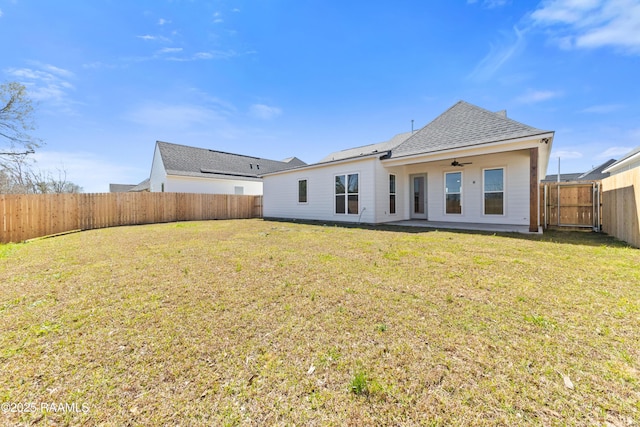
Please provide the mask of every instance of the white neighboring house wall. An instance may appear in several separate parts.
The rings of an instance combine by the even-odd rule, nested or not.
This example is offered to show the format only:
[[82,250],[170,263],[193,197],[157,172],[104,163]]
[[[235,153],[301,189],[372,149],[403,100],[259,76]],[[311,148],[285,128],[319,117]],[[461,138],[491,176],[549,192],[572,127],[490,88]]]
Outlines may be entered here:
[[[374,198],[376,182],[376,171],[379,156],[374,156],[347,161],[328,163],[263,176],[264,189],[263,210],[263,217],[268,218],[299,219],[339,222],[364,223],[375,223],[375,213]],[[356,173],[359,175],[358,214],[335,214],[335,175],[347,175]],[[307,179],[307,203],[298,203],[298,181]]]
[[165,168],[157,145],[156,144],[150,177],[150,192],[168,192],[191,193],[214,194],[230,194],[263,195],[263,184],[260,178],[251,178],[239,179],[222,175],[218,175],[212,174],[211,178],[194,177],[168,174]]
[[157,144],[156,144],[154,152],[150,177],[150,185],[149,192],[163,192],[163,187],[166,183],[167,175]]
[[258,179],[250,180],[250,177],[246,180],[242,180],[222,178],[205,178],[184,176],[172,175],[168,175],[166,181],[164,192],[192,193],[213,194],[230,194],[259,195],[263,195],[263,183]]

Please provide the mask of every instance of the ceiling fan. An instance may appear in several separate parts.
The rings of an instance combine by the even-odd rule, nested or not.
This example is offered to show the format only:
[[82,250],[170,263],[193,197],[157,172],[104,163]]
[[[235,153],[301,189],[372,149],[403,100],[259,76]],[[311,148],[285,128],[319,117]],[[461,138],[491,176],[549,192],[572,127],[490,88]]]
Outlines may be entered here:
[[459,162],[455,159],[451,162],[451,166],[452,166],[456,167],[454,166],[463,167],[464,165],[468,165],[473,163],[471,162],[464,162],[466,163]]

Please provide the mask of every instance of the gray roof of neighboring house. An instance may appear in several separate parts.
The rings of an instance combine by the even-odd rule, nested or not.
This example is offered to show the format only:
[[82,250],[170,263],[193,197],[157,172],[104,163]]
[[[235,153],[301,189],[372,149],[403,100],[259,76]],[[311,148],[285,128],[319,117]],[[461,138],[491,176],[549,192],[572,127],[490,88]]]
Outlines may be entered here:
[[[604,174],[603,170],[615,163],[615,159],[611,159],[599,165],[584,173],[570,173],[560,174],[560,182],[579,181],[591,181],[602,180],[610,175],[608,172]],[[557,174],[551,174],[546,176],[542,182],[558,182]]]
[[122,192],[126,192],[135,187],[135,184],[111,184],[113,183],[109,184],[109,192],[113,193]]
[[157,145],[167,174],[174,175],[209,177],[213,175],[225,175],[238,177],[257,178],[263,174],[292,168],[306,164],[294,156],[286,161],[278,161],[213,150],[157,141]]
[[401,157],[467,147],[502,141],[551,133],[552,131],[538,129],[507,118],[504,112],[494,113],[463,101],[460,101],[392,150],[391,158]]
[[128,191],[131,192],[140,192],[149,191],[150,189],[150,179],[148,178],[136,185]]
[[394,136],[391,140],[379,143],[362,146],[343,150],[332,153],[320,160],[319,163],[323,163],[368,155],[378,152],[382,153],[391,150],[409,138],[412,134],[412,132],[406,132]]

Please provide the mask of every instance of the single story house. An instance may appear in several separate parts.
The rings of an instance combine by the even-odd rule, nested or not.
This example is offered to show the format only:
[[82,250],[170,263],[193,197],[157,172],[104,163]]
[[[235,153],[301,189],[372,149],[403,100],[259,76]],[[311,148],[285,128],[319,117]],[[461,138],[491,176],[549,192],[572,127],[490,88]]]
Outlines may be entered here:
[[157,141],[155,148],[149,183],[149,192],[174,192],[193,193],[261,195],[263,191],[263,183],[260,174],[274,172],[305,165],[303,161],[295,157],[278,161],[202,148]]
[[608,167],[603,171],[613,175],[618,174],[625,171],[635,168],[640,167],[640,147],[638,147],[633,150],[624,156],[619,160]]
[[523,226],[531,232],[540,232],[539,185],[547,170],[554,132],[535,128],[508,118],[505,111],[492,112],[461,100],[417,132],[398,135],[389,141],[330,154],[320,162],[279,171],[263,172],[264,188],[263,212],[265,218],[277,218],[378,224],[413,219],[450,223],[485,224],[504,224]]

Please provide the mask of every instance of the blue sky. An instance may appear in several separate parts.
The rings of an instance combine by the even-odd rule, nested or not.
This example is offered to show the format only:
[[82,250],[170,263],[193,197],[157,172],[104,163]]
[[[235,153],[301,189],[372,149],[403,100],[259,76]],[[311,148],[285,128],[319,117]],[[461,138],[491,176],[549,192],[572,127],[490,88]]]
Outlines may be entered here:
[[108,183],[138,183],[149,176],[155,140],[159,140],[275,159],[296,156],[311,164],[332,151],[384,141],[399,133],[423,126],[460,99],[494,111],[506,109],[509,117],[535,127],[556,132],[549,173],[555,173],[560,156],[562,172],[582,172],[611,158],[618,158],[640,144],[640,0],[440,0],[426,1],[328,0],[120,1],[110,0],[72,1],[0,0],[0,81],[19,81],[26,85],[37,106],[35,135],[46,142],[36,155],[40,169],[66,169],[68,178],[90,192],[108,192]]

